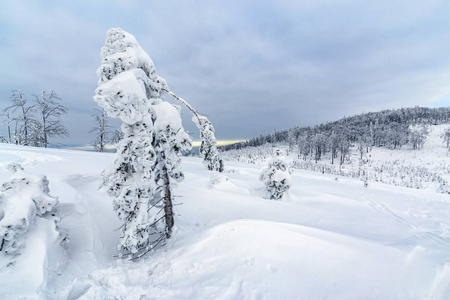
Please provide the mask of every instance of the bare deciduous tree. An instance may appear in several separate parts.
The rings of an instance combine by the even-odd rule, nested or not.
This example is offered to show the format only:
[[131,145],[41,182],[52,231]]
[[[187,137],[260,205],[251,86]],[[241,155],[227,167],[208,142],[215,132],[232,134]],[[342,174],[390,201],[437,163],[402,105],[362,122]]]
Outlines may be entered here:
[[15,120],[19,126],[19,132],[16,132],[16,136],[19,135],[19,140],[20,144],[25,145],[29,145],[29,132],[31,127],[34,120],[33,115],[34,110],[35,112],[35,106],[31,105],[27,105],[27,100],[24,96],[21,90],[12,90],[13,93],[11,97],[12,105],[11,105],[5,109],[5,112],[10,112],[14,113],[18,110],[18,115],[12,119]]
[[5,117],[5,119],[2,124],[6,124],[8,129],[8,143],[12,143],[11,128],[11,123],[13,120],[11,119],[10,112],[5,109],[1,115],[1,116]]
[[59,102],[62,100],[57,96],[55,92],[53,91],[49,94],[44,91],[39,95],[34,94],[36,105],[36,110],[40,113],[41,117],[42,124],[41,128],[42,132],[42,146],[46,148],[49,144],[48,139],[50,137],[55,137],[68,136],[69,134],[67,130],[61,121],[61,116],[67,112],[67,108]]
[[91,143],[93,147],[94,146],[97,151],[101,152],[105,152],[105,146],[113,139],[109,137],[112,135],[111,127],[108,123],[108,116],[106,112],[102,109],[95,109],[98,113],[92,116],[94,119],[94,127],[88,132],[97,134],[95,138]]

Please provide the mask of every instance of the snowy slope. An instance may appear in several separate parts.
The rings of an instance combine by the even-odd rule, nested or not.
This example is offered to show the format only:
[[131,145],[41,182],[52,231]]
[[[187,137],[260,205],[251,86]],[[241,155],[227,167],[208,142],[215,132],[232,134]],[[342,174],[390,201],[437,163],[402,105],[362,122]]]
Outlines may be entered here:
[[[384,148],[374,147],[369,155],[369,162],[367,168],[370,181],[376,181],[395,185],[444,193],[450,193],[450,157],[441,137],[441,135],[449,126],[449,124],[429,126],[429,134],[422,149],[418,150],[414,150],[407,146],[405,146],[400,149],[391,150]],[[352,165],[345,168],[349,169],[358,170],[359,166],[359,154],[355,152],[352,156]]]
[[[113,157],[109,154],[58,150],[48,150],[0,144],[0,166],[4,167],[10,161],[20,162],[29,173],[47,175],[50,182],[50,194],[59,197],[62,219],[60,227],[68,232],[70,238],[65,255],[57,255],[43,251],[25,253],[27,259],[42,262],[10,272],[6,268],[0,269],[0,299],[109,299],[194,299],[450,299],[450,196],[427,191],[390,186],[373,182],[366,189],[360,180],[296,170],[292,175],[293,187],[281,202],[263,199],[262,184],[257,180],[261,166],[228,162],[226,166],[228,172],[220,175],[203,170],[202,162],[196,158],[182,158],[186,178],[175,190],[177,205],[176,232],[167,245],[139,262],[115,259],[118,234],[116,230],[120,224],[112,210],[112,200],[98,188],[98,174]],[[9,178],[10,173],[1,167],[0,178],[3,183]],[[48,269],[49,262],[41,256],[46,256],[58,269]]]

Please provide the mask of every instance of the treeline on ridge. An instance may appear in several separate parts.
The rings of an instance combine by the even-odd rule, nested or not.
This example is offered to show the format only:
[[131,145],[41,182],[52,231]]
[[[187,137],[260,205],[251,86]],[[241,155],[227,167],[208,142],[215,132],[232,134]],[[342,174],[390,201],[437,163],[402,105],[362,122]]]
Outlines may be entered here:
[[260,135],[246,141],[221,147],[225,151],[259,146],[269,143],[281,143],[298,146],[299,156],[312,157],[316,160],[320,160],[322,155],[327,152],[332,152],[332,158],[337,158],[339,152],[342,161],[352,143],[358,142],[368,149],[372,147],[385,147],[391,149],[398,149],[405,145],[410,145],[412,149],[421,149],[428,133],[426,126],[450,123],[450,108],[445,107],[437,108],[416,107],[406,108],[359,114],[351,117],[345,117],[337,121],[329,122],[311,127],[296,127],[279,131],[275,130],[271,133],[266,135]]

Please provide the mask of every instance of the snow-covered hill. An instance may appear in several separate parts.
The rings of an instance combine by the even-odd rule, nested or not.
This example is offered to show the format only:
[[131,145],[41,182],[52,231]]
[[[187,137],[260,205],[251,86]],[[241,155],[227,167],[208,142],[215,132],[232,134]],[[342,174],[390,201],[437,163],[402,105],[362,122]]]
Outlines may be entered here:
[[[119,222],[112,209],[112,200],[99,188],[99,174],[112,158],[112,154],[43,149],[0,144],[0,182],[9,180],[11,173],[4,168],[12,161],[19,163],[31,174],[46,175],[50,183],[50,195],[59,197],[60,232],[66,232],[70,240],[61,251],[56,251],[52,236],[36,230],[28,232],[27,246],[15,264],[7,266],[8,257],[0,251],[0,299],[279,299],[450,299],[450,196],[429,191],[404,188],[371,182],[366,189],[360,180],[297,170],[292,175],[292,187],[282,201],[263,199],[262,184],[257,180],[261,166],[228,162],[224,175],[206,171],[198,158],[182,158],[186,179],[176,187],[176,231],[169,243],[140,261],[135,262],[116,258]],[[417,151],[417,163],[427,165],[426,158]]]
[[350,153],[342,167],[336,159],[332,165],[330,153],[326,153],[317,163],[313,157],[306,158],[299,156],[297,146],[280,143],[271,144],[267,143],[258,147],[251,147],[223,152],[224,158],[229,161],[236,161],[260,164],[268,160],[277,148],[283,149],[288,155],[290,160],[295,168],[323,173],[356,178],[363,180],[367,178],[369,182],[378,182],[418,189],[422,189],[450,194],[450,156],[441,136],[450,125],[446,124],[428,126],[429,133],[423,147],[418,150],[414,150],[407,146],[394,150],[383,147],[371,147],[369,152],[363,154],[364,165],[362,161],[358,143],[353,143],[350,149]]
[[[400,149],[391,150],[386,148],[378,147],[373,147],[366,157],[368,161],[367,165],[362,167],[363,171],[367,172],[369,181],[374,182],[380,182],[417,189],[422,189],[444,193],[450,193],[450,157],[441,136],[450,125],[448,124],[428,126],[429,133],[423,147],[418,150],[414,150],[407,146],[404,146]],[[356,144],[353,148],[350,163],[344,166],[344,172],[353,177],[362,177],[360,174],[360,155]]]

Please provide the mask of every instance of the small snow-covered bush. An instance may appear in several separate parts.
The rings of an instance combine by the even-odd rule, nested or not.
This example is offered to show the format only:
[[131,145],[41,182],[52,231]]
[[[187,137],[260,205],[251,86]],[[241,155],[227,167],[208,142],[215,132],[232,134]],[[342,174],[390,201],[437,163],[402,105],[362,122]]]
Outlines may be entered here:
[[58,199],[49,195],[49,183],[46,176],[37,176],[26,173],[20,165],[13,163],[6,168],[15,173],[11,179],[1,185],[0,190],[0,254],[15,255],[20,254],[22,249],[26,246],[27,233],[30,227],[34,225],[36,218],[45,218],[51,221],[55,220],[54,214]]
[[289,170],[288,165],[282,154],[282,150],[276,150],[275,155],[269,162],[268,166],[263,169],[260,175],[260,179],[265,184],[266,190],[268,194],[268,198],[273,199],[281,199],[283,195],[290,187],[291,183]]

